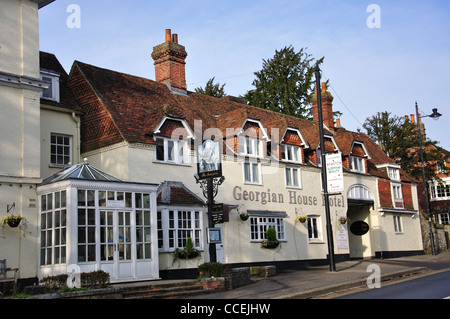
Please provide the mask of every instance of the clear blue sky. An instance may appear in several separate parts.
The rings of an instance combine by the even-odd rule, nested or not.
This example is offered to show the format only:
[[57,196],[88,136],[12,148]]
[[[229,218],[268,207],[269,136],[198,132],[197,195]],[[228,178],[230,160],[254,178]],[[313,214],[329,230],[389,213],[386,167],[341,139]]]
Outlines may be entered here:
[[[253,88],[254,72],[262,69],[262,60],[272,58],[276,50],[292,45],[297,51],[304,47],[315,58],[326,57],[322,67],[324,80],[328,79],[331,86],[329,90],[335,98],[333,108],[342,112],[341,125],[350,130],[361,128],[366,118],[380,111],[389,111],[398,116],[415,113],[415,100],[423,114],[430,114],[433,107],[438,109],[444,115],[437,121],[424,119],[427,135],[430,139],[439,141],[439,145],[450,150],[447,127],[450,123],[450,102],[447,94],[450,89],[450,1],[427,0],[372,1],[340,0],[213,0],[152,1],[144,0],[57,0],[39,11],[40,21],[40,50],[55,53],[68,73],[74,60],[80,61],[113,70],[154,79],[154,65],[151,57],[152,47],[164,42],[164,29],[169,28],[179,36],[179,43],[185,46],[188,53],[186,71],[188,89],[193,90],[214,76],[219,84],[225,84],[226,94],[238,96]],[[66,22],[76,11],[66,11],[72,3],[79,7],[79,28],[70,28]],[[376,4],[380,10],[379,20],[373,20],[377,11],[367,11],[370,4]],[[369,28],[367,22],[379,22],[379,28]]]

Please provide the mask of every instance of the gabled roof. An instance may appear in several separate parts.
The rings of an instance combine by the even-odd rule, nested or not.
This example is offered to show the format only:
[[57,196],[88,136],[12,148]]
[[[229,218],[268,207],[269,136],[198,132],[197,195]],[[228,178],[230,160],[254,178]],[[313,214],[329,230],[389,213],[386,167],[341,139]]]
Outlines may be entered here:
[[53,73],[59,74],[59,79],[60,99],[59,103],[55,101],[50,100],[41,98],[41,104],[43,104],[58,108],[62,110],[71,111],[78,113],[82,112],[81,108],[78,104],[74,95],[68,88],[68,75],[54,54],[40,51],[40,69],[50,71]]
[[164,181],[159,187],[157,191],[157,202],[159,205],[163,204],[167,205],[200,206],[204,206],[206,203],[195,194],[187,188],[183,183],[179,182],[169,181]]

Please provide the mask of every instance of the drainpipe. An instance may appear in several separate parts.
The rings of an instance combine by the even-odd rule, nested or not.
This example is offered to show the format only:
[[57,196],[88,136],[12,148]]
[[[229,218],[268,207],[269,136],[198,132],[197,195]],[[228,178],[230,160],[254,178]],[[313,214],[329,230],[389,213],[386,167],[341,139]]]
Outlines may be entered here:
[[77,146],[76,161],[73,162],[80,163],[80,159],[81,155],[80,153],[81,149],[80,140],[80,119],[76,116],[75,112],[72,112],[72,118],[76,124],[77,132],[76,140]]

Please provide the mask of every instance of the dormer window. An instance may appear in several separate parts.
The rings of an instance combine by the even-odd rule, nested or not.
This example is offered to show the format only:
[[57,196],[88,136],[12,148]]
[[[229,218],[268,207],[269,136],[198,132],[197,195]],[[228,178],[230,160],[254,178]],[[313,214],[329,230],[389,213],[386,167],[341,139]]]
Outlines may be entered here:
[[354,172],[365,173],[365,167],[364,158],[360,157],[353,156],[349,156],[350,164],[350,170]]
[[350,171],[360,173],[366,173],[366,160],[368,157],[368,153],[366,149],[364,144],[361,142],[354,141],[352,145],[351,152],[350,151],[349,157]]
[[188,145],[187,141],[183,140],[174,140],[166,138],[156,138],[156,144],[155,161],[168,163],[175,164],[189,164],[189,152]]
[[262,149],[262,142],[260,139],[254,138],[247,136],[242,137],[242,141],[240,145],[240,151],[241,155],[249,156],[262,157],[263,152]]
[[59,74],[55,72],[45,70],[41,70],[41,73],[40,78],[44,81],[50,83],[50,85],[48,88],[41,92],[41,98],[54,101],[59,103],[60,99],[59,86]]
[[281,160],[290,162],[301,163],[301,158],[300,147],[298,146],[281,144]]
[[172,164],[189,165],[190,159],[191,140],[193,137],[192,131],[184,120],[167,117],[164,118],[153,132],[156,145],[154,155],[154,161],[162,163]]
[[388,175],[391,180],[395,180],[398,181],[400,180],[400,176],[399,169],[394,167],[388,167],[387,169]]

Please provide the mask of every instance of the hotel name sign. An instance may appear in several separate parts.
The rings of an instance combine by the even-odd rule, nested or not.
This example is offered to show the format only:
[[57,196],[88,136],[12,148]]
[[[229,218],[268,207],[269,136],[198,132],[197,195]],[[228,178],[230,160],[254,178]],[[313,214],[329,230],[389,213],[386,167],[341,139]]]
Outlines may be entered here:
[[[235,186],[233,189],[233,197],[236,201],[259,202],[263,205],[270,203],[273,203],[310,206],[316,206],[320,205],[324,206],[324,200],[323,196],[306,195],[294,190],[288,190],[287,193],[281,193],[273,192],[269,189],[262,191],[246,190],[239,186]],[[345,207],[345,200],[343,195],[335,195],[329,197],[330,206],[335,207]]]

